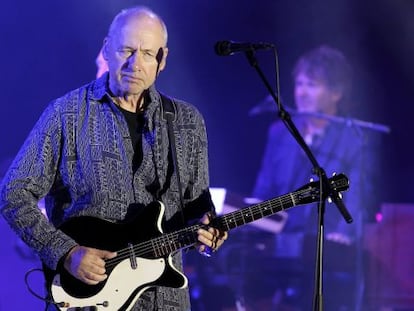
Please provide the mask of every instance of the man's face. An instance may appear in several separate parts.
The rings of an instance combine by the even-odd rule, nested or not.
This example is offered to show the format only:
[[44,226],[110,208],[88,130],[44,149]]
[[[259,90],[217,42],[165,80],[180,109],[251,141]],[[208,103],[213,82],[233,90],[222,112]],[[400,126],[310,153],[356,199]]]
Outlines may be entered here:
[[331,89],[326,82],[321,79],[311,78],[303,72],[299,72],[295,79],[294,95],[295,99],[295,103],[299,112],[313,112],[329,114],[331,115],[336,113],[337,103],[341,96],[338,92]]
[[160,48],[163,48],[163,57],[159,66],[159,70],[163,70],[165,66],[165,61],[168,51],[165,47],[165,35],[162,27],[157,20],[144,15],[139,17],[130,17],[120,21],[110,36],[104,40],[104,56],[108,64],[110,74],[109,77],[109,85],[112,92],[117,96],[141,95],[143,91],[149,88],[155,82],[158,67],[157,54]]

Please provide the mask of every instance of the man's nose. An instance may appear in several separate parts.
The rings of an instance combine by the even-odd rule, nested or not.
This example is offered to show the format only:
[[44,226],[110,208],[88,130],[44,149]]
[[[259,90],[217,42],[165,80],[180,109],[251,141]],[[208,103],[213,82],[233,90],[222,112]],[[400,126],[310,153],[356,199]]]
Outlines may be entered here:
[[139,71],[142,67],[142,58],[139,52],[140,51],[135,51],[130,57],[129,62],[132,70],[133,69],[135,71]]

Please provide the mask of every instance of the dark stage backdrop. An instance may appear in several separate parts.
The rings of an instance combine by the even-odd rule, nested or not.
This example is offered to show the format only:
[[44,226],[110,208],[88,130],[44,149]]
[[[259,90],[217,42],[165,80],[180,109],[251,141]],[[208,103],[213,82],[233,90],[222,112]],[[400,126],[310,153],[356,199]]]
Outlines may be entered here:
[[[216,56],[213,48],[216,41],[223,40],[273,42],[277,47],[280,66],[281,92],[284,104],[292,106],[291,69],[297,57],[306,50],[323,43],[332,45],[344,51],[354,67],[354,100],[348,116],[362,120],[388,125],[392,131],[383,135],[381,186],[377,194],[382,202],[414,202],[411,177],[414,171],[411,138],[414,128],[413,116],[414,62],[414,6],[413,1],[305,0],[262,0],[194,1],[186,0],[164,1],[146,0],[138,3],[150,6],[164,18],[169,29],[169,55],[167,67],[158,81],[159,88],[165,92],[195,104],[204,114],[208,128],[210,154],[211,184],[246,196],[251,192],[260,163],[269,124],[277,117],[274,111],[252,117],[248,115],[250,109],[261,102],[268,94],[262,82],[243,54],[226,57]],[[1,96],[0,119],[0,160],[5,163],[14,156],[30,130],[49,101],[93,79],[96,72],[95,59],[112,18],[121,8],[137,4],[137,1],[117,0],[102,0],[40,1],[17,0],[3,1],[0,13],[0,80]],[[271,83],[275,84],[273,59],[271,53],[261,51],[256,54],[260,65]],[[13,299],[0,293],[0,309],[5,311],[9,300],[24,309],[27,299],[20,299],[26,292],[23,286]],[[3,277],[1,289],[7,287],[7,281]],[[2,264],[2,269],[9,269]]]

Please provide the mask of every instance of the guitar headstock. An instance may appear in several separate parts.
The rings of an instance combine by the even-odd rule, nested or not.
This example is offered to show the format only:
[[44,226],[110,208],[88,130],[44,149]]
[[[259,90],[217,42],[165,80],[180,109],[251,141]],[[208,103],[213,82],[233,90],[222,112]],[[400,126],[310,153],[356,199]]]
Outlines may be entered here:
[[[320,181],[314,181],[307,184],[300,188],[295,191],[297,202],[298,200],[297,204],[305,204],[315,202],[319,200],[320,194]],[[338,192],[346,191],[349,187],[349,179],[345,174],[341,173],[339,174],[334,174],[328,181],[330,188]],[[329,197],[329,193],[325,195]]]

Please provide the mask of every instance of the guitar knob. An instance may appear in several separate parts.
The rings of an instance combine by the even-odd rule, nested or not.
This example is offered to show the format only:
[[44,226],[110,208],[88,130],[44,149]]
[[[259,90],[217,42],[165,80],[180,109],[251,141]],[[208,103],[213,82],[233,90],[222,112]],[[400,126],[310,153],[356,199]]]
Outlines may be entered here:
[[[107,301],[105,301],[101,303],[97,303],[98,307],[100,304],[100,306],[107,307],[109,306],[109,302]],[[96,307],[95,308],[94,306],[95,310],[97,310]]]

